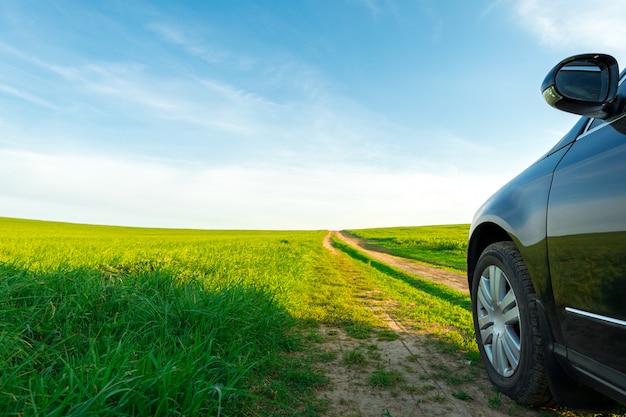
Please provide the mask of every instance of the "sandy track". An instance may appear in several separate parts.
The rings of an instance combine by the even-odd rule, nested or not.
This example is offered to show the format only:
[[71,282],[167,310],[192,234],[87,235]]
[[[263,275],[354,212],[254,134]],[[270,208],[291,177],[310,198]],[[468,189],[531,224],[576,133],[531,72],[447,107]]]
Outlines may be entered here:
[[[326,326],[321,329],[328,339],[323,345],[324,350],[338,352],[337,358],[325,368],[330,380],[329,385],[318,392],[319,398],[328,399],[330,406],[326,416],[357,417],[471,416],[500,417],[508,416],[533,417],[540,416],[540,410],[529,410],[496,393],[481,367],[470,363],[461,355],[438,352],[432,343],[428,343],[425,335],[413,330],[389,315],[387,306],[394,300],[382,300],[374,294],[364,294],[361,298],[364,304],[383,320],[390,330],[399,335],[396,340],[378,340],[374,337],[364,340],[353,339],[340,329]],[[426,266],[375,250],[364,242],[341,232],[330,232],[323,245],[336,254],[340,254],[332,245],[330,237],[334,236],[364,252],[373,258],[411,274],[441,282],[454,288],[467,292],[465,276]],[[393,387],[372,386],[369,379],[373,373],[381,369],[401,376],[402,382]],[[357,366],[345,363],[345,354],[360,352],[367,360],[365,365]]]
[[[437,282],[442,283],[452,288],[465,293],[469,293],[468,288],[467,277],[463,274],[448,271],[420,263],[411,260],[386,253],[384,249],[369,244],[365,241],[355,237],[345,232],[330,232],[330,234],[339,238],[347,244],[352,246],[366,253],[372,258],[402,270],[410,274],[419,276]],[[329,235],[326,240],[331,240]]]

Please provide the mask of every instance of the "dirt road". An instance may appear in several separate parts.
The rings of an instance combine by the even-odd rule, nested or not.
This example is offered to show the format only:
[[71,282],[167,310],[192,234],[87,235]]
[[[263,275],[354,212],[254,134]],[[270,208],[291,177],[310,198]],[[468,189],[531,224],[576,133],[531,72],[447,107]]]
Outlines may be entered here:
[[[331,234],[339,238],[346,243],[366,253],[372,258],[402,270],[410,274],[415,275],[445,284],[450,287],[462,292],[468,293],[467,277],[463,274],[452,272],[437,268],[404,258],[392,255],[384,251],[384,249],[369,244],[365,241],[355,237],[345,232],[341,231],[339,232],[331,232]],[[330,239],[329,235],[326,239]]]
[[[353,339],[340,329],[328,327],[322,329],[328,340],[323,347],[327,351],[340,352],[326,370],[330,380],[328,387],[318,393],[319,397],[329,400],[330,406],[327,416],[356,417],[472,416],[499,417],[509,416],[536,417],[542,415],[541,410],[527,409],[516,404],[506,397],[494,391],[481,366],[471,363],[461,355],[439,352],[425,336],[407,327],[389,315],[385,306],[389,301],[364,293],[362,299],[366,306],[378,315],[397,336],[396,340]],[[333,235],[378,260],[412,274],[442,282],[454,288],[467,292],[466,276],[433,268],[384,253],[349,235],[339,232],[330,232],[324,243],[329,250],[339,256],[330,239]],[[372,384],[372,375],[396,378],[397,384]],[[363,358],[358,363],[350,358]],[[544,415],[556,415],[544,410]]]

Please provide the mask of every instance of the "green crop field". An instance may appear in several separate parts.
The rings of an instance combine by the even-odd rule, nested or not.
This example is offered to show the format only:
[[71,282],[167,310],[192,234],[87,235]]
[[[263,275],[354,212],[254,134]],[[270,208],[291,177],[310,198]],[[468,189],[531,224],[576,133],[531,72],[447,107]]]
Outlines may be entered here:
[[395,255],[462,271],[466,271],[466,254],[469,230],[469,224],[455,225],[425,226],[361,229],[347,230],[350,234],[364,239],[369,243],[384,249]]

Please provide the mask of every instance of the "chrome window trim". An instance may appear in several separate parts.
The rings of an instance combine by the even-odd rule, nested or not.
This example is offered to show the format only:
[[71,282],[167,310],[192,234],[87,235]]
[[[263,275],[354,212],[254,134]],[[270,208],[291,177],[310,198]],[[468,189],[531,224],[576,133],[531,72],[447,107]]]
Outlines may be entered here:
[[605,316],[569,307],[564,308],[567,312],[588,318],[594,319],[618,325],[626,328],[626,321]]
[[[626,112],[622,114],[605,122],[600,124],[592,129],[588,130],[584,130],[576,139],[576,141],[582,139],[588,135],[595,132],[604,127],[608,125],[625,117],[626,117]],[[587,124],[585,128],[586,129],[588,129],[591,124],[595,119],[590,119]]]
[[[621,119],[624,115],[623,115],[602,123],[590,130],[588,129],[591,125],[597,118],[590,118],[587,123],[583,131],[576,139],[576,141],[583,138],[589,134],[594,132],[607,125],[608,124],[612,123],[617,120]],[[620,79],[618,83],[618,89],[626,80],[626,72]]]

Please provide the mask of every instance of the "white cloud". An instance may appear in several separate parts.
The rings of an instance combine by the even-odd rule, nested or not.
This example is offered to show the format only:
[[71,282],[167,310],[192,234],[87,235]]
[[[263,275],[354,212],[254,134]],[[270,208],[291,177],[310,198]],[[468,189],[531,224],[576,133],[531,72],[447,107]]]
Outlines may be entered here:
[[475,209],[499,184],[494,184],[492,179],[460,172],[423,172],[411,169],[393,172],[385,170],[342,165],[319,166],[316,170],[278,167],[259,169],[252,167],[210,167],[114,159],[101,156],[40,154],[5,150],[0,152],[0,216],[18,217],[101,224],[171,227],[245,229],[328,229],[470,222]]
[[585,0],[521,0],[513,2],[516,14],[521,19],[521,23],[537,36],[544,43],[553,47],[577,50],[583,52],[604,52],[616,54],[626,58],[626,3],[622,0],[607,0],[591,3]]
[[252,69],[255,65],[255,61],[249,57],[241,54],[237,54],[220,47],[209,44],[200,40],[192,40],[184,31],[169,24],[155,22],[151,24],[147,25],[147,29],[155,33],[169,43],[179,46],[186,52],[199,59],[212,64],[218,64],[244,71]]
[[25,91],[21,91],[15,88],[0,84],[0,93],[5,93],[17,97],[30,103],[56,110],[58,107],[50,102]]

